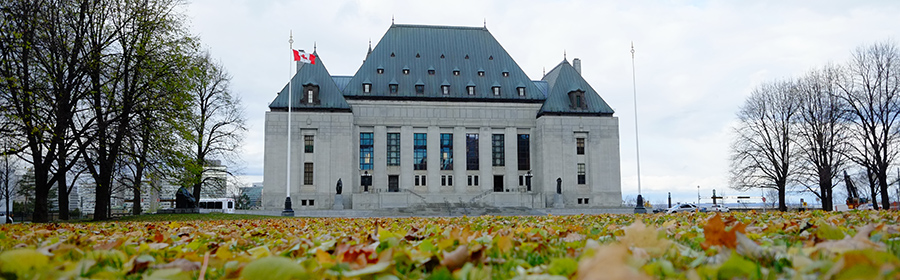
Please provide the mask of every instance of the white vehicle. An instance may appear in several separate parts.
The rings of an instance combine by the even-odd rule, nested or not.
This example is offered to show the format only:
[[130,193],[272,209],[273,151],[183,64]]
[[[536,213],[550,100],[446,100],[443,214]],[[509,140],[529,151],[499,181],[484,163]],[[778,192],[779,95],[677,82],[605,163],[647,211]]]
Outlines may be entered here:
[[714,204],[709,207],[706,209],[710,212],[729,212],[730,210],[730,209],[723,205],[719,204]]
[[5,213],[0,212],[0,224],[12,223],[13,222],[12,218],[7,216],[7,214]]
[[[697,211],[698,209],[697,205],[691,204],[678,204],[680,205],[676,205],[671,208],[667,210],[667,213],[689,212]],[[705,207],[704,209],[701,209],[701,211],[705,211]]]
[[199,204],[199,208],[201,213],[234,213],[235,208],[235,204],[234,199],[230,198],[201,198]]

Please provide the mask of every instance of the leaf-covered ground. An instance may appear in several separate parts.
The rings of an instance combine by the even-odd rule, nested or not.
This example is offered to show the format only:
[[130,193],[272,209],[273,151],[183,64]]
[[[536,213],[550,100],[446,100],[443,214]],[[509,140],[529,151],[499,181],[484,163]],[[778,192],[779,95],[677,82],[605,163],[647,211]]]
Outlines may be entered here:
[[323,218],[212,220],[2,225],[0,233],[0,278],[14,279],[105,278],[146,279],[355,279],[654,279],[900,279],[900,211],[862,211],[841,213],[808,212],[798,213],[732,213],[726,214],[686,213],[674,215],[598,215],[520,217],[393,218]]

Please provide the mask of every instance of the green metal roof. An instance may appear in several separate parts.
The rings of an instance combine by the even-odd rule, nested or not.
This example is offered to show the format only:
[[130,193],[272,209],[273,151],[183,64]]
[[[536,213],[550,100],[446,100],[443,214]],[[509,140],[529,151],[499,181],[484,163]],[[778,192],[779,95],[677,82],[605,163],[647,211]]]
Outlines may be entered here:
[[[538,116],[545,115],[611,115],[615,112],[569,63],[564,59],[563,61],[546,74],[542,80],[546,81],[549,87],[547,98],[542,107],[539,111]],[[573,91],[584,91],[584,100],[587,105],[587,109],[576,108],[572,105],[568,94]]]
[[[298,70],[292,78],[290,83],[283,88],[269,106],[270,109],[277,109],[286,110],[288,102],[288,85],[292,85],[292,110],[302,111],[309,110],[330,110],[349,111],[350,107],[341,93],[341,91],[335,81],[336,79],[329,74],[320,56],[314,52],[316,59],[315,64],[302,63],[298,63]],[[319,86],[319,104],[303,104],[301,100],[303,96],[302,87],[309,84]]]
[[[392,25],[369,55],[363,64],[343,90],[344,96],[348,98],[375,99],[411,99],[480,101],[499,100],[507,102],[541,102],[545,98],[541,92],[485,27],[428,26],[422,25]],[[363,82],[371,82],[373,92],[363,93]],[[415,85],[419,82],[424,86],[424,94],[416,94]],[[450,94],[443,95],[441,85],[446,83],[450,85]],[[389,86],[392,82],[398,85],[397,93],[390,93]],[[475,95],[469,95],[466,86],[475,85]],[[525,96],[519,96],[516,87],[525,87]],[[500,86],[500,95],[493,95],[493,86]],[[376,73],[378,68],[383,69],[383,74]],[[454,75],[455,70],[459,70],[459,75]],[[479,75],[479,71],[484,71],[484,76]]]

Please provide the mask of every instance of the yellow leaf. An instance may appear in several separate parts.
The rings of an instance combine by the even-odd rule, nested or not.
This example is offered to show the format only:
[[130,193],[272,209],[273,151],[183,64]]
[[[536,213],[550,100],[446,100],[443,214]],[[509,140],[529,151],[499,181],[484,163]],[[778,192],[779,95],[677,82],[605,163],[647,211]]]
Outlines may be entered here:
[[645,225],[642,221],[639,220],[624,228],[624,235],[619,238],[619,241],[623,244],[629,247],[636,247],[644,249],[651,257],[658,257],[665,253],[672,246],[672,241],[660,237],[660,232],[654,227]]
[[510,237],[505,235],[502,235],[497,237],[497,247],[500,251],[501,253],[505,253],[509,252],[512,248],[513,245]]
[[633,259],[626,246],[619,244],[613,244],[599,247],[591,258],[584,258],[579,262],[576,274],[576,279],[582,280],[605,279],[652,279],[647,275],[642,273],[636,269]]
[[317,261],[321,264],[334,264],[335,262],[334,260],[329,253],[328,253],[323,250],[319,249],[317,250],[316,251],[316,257]]
[[253,248],[248,250],[248,252],[253,258],[257,259],[269,256],[270,252],[267,246],[263,245],[265,246],[261,246]]
[[38,252],[32,249],[14,249],[16,250],[7,251],[0,254],[0,271],[17,274],[21,275],[31,270],[36,270],[49,264],[49,257]]
[[272,256],[256,260],[250,263],[242,269],[240,276],[244,279],[269,279],[273,280],[288,279],[305,279],[305,269],[299,264],[288,258],[279,256]]

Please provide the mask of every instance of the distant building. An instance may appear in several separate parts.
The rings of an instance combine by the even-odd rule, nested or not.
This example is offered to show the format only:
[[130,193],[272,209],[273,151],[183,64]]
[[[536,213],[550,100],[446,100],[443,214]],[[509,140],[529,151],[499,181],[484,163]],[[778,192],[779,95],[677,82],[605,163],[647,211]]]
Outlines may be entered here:
[[[263,209],[272,210],[283,209],[286,195],[287,174],[290,170],[290,195],[294,209],[331,209],[335,196],[335,184],[342,180],[345,208],[360,209],[404,207],[420,203],[479,203],[490,206],[549,207],[555,203],[558,177],[564,205],[569,207],[620,206],[621,198],[618,120],[611,108],[581,75],[581,60],[563,60],[539,80],[531,80],[486,28],[444,26],[392,25],[353,76],[332,76],[317,52],[314,64],[298,63],[297,71],[269,106],[266,116]],[[291,111],[291,150],[287,153],[288,107]]]
[[262,183],[254,183],[252,187],[246,187],[240,188],[240,194],[248,196],[250,202],[248,206],[255,209],[261,207],[262,203],[263,191],[263,187]]

